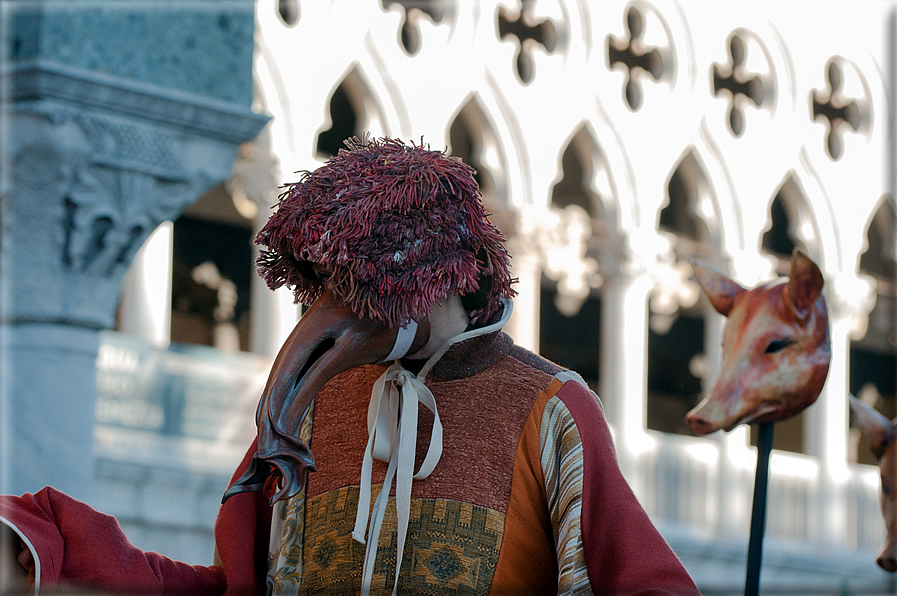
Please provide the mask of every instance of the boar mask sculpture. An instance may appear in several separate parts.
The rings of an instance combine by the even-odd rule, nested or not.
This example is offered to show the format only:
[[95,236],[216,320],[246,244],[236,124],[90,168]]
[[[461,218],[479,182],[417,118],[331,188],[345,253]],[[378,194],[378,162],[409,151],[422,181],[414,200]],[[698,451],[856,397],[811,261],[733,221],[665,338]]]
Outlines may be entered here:
[[823,276],[816,264],[800,250],[794,250],[789,276],[748,290],[708,266],[692,262],[699,283],[715,310],[728,318],[723,337],[723,356],[720,373],[710,392],[686,417],[686,423],[695,434],[704,435],[720,429],[728,431],[738,425],[780,421],[796,415],[818,399],[827,375],[831,356],[826,303],[822,294]]

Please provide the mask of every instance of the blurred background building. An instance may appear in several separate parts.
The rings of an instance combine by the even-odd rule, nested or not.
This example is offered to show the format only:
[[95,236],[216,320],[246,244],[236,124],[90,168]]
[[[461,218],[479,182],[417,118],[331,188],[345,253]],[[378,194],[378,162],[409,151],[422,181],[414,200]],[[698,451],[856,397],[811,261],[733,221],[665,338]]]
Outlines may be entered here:
[[878,503],[879,474],[867,445],[850,423],[846,395],[852,391],[892,419],[897,413],[897,216],[894,205],[897,6],[893,1],[720,3],[664,0],[371,0],[365,1],[237,0],[178,3],[124,1],[35,2],[2,0],[2,163],[0,225],[0,492],[19,493],[52,484],[117,517],[134,544],[191,562],[211,563],[213,518],[231,473],[254,435],[254,410],[272,358],[301,314],[288,291],[270,292],[254,273],[253,235],[267,220],[282,185],[319,166],[351,135],[388,135],[445,149],[474,166],[493,221],[507,234],[519,294],[508,331],[518,343],[581,373],[602,398],[625,474],[650,515],[706,594],[742,593],[755,455],[750,427],[700,438],[691,436],[683,421],[718,371],[723,320],[699,293],[687,260],[703,259],[748,287],[787,273],[792,248],[801,247],[822,267],[830,310],[833,360],[825,390],[816,405],[776,428],[763,576],[764,593],[894,594],[897,583],[873,563],[885,534]]

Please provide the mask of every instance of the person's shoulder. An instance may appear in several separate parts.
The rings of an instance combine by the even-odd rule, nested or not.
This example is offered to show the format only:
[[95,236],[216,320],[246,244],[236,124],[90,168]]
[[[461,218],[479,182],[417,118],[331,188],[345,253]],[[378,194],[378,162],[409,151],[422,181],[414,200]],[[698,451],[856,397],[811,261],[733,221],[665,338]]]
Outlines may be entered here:
[[514,343],[510,348],[508,352],[508,357],[512,358],[524,365],[535,370],[546,374],[552,377],[567,370],[559,365]]
[[599,399],[586,382],[577,372],[570,370],[524,348],[514,344],[507,355],[529,368],[544,374],[550,379],[551,383],[555,389],[552,393],[556,395],[564,394],[563,400],[583,401],[589,405],[596,405],[603,410]]

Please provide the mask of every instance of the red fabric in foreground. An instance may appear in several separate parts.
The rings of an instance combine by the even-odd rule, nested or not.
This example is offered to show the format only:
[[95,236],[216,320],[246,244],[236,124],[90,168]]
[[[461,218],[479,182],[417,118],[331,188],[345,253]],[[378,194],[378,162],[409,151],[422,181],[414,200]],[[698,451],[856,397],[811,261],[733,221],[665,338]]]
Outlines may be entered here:
[[[272,511],[268,503],[272,493],[265,491],[238,494],[230,498],[220,508],[215,526],[216,552],[225,570],[227,583],[226,596],[260,596],[264,593],[267,571],[267,560]],[[231,485],[244,473],[257,449],[255,440],[234,473],[231,481]]]
[[0,514],[16,526],[34,546],[41,565],[41,589],[57,586],[71,586],[100,588],[105,591],[144,594],[178,594],[219,595],[224,593],[226,583],[223,570],[219,567],[194,566],[172,560],[157,553],[141,551],[128,541],[115,519],[48,486],[35,494],[27,493],[21,496],[0,496]]
[[[215,596],[253,596],[262,594],[265,582],[267,547],[271,515],[266,496],[258,492],[234,496],[220,509],[215,529],[218,554],[225,567],[192,565],[176,561],[154,552],[143,552],[128,541],[115,518],[94,510],[90,506],[48,486],[34,494],[28,493],[21,496],[0,495],[0,516],[12,523],[31,543],[41,564],[41,591],[58,586],[95,588],[110,593]],[[233,477],[240,477],[255,450],[254,443]]]
[[622,475],[617,464],[612,438],[604,416],[596,399],[578,382],[566,382],[557,394],[572,414],[583,443],[584,467],[582,510],[582,529],[586,563],[592,589],[596,596],[665,596],[699,595],[699,592],[676,556],[651,522]]

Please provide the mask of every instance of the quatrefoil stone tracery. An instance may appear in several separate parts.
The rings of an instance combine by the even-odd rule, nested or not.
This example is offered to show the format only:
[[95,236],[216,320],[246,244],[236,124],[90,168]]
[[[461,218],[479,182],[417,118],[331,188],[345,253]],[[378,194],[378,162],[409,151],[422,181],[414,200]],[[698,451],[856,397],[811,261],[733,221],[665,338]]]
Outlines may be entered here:
[[607,37],[608,63],[609,68],[614,69],[619,65],[626,69],[627,79],[625,87],[625,97],[628,105],[634,112],[641,107],[642,97],[640,82],[647,73],[656,82],[660,81],[666,68],[663,55],[659,47],[647,47],[643,40],[644,27],[642,13],[634,6],[627,11],[626,25],[629,33],[629,38],[624,44],[612,36]]
[[404,12],[404,17],[401,29],[401,40],[404,50],[410,55],[414,55],[419,51],[422,42],[419,21],[423,14],[427,15],[436,23],[441,23],[445,17],[446,11],[445,0],[381,0],[381,4],[385,10],[395,5],[401,7]]
[[827,71],[827,88],[823,94],[814,89],[812,93],[812,111],[814,120],[824,120],[828,128],[826,140],[826,149],[831,159],[838,161],[843,154],[842,132],[846,129],[845,124],[851,127],[854,132],[859,132],[863,117],[860,101],[846,97],[844,90],[844,75],[837,61],[833,59],[829,63]]
[[540,44],[546,53],[550,54],[554,52],[557,46],[557,30],[553,22],[549,18],[539,21],[531,14],[532,0],[521,0],[519,9],[516,14],[516,18],[511,18],[515,16],[500,5],[496,20],[501,41],[508,37],[516,38],[519,47],[516,60],[516,71],[519,78],[525,85],[533,80],[535,72],[534,60],[532,53],[535,46]]
[[745,118],[744,109],[749,102],[753,102],[755,108],[760,108],[766,100],[768,91],[762,77],[758,74],[753,74],[749,72],[745,64],[747,51],[744,40],[737,34],[733,34],[729,40],[729,64],[722,67],[718,64],[713,64],[713,87],[714,95],[718,97],[725,93],[732,99],[729,109],[729,128],[737,138],[743,134],[745,127]]

